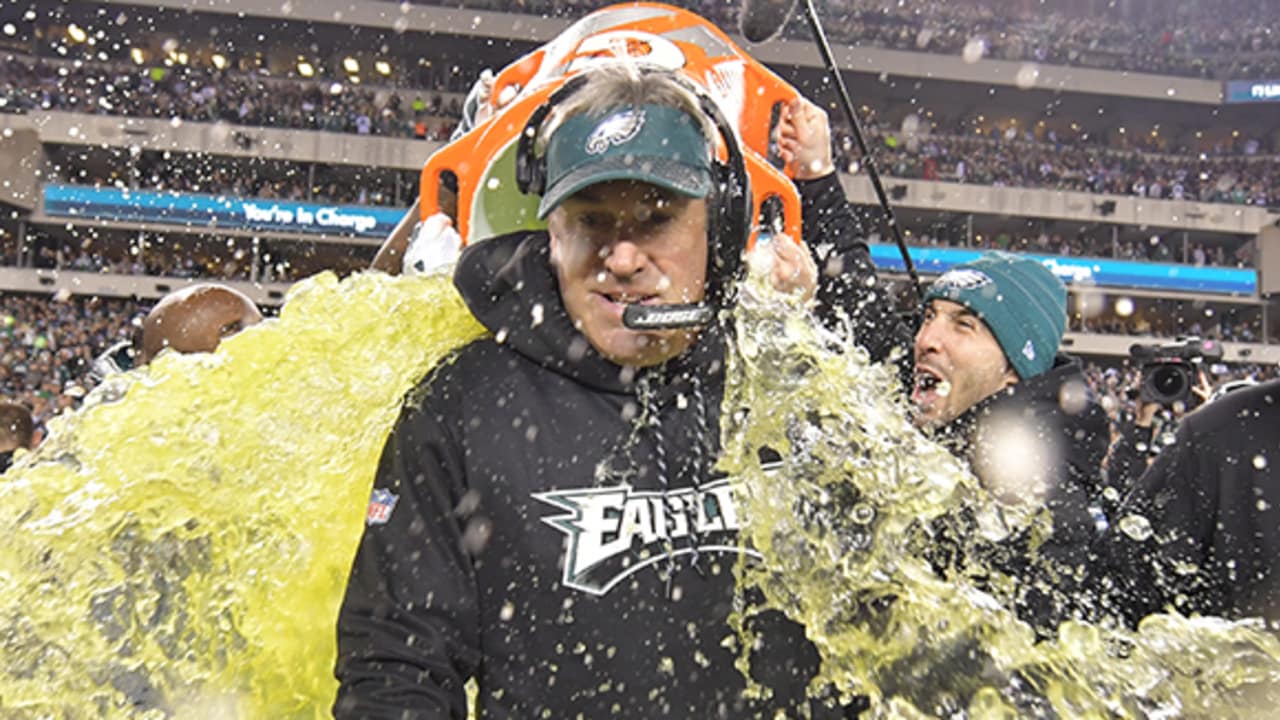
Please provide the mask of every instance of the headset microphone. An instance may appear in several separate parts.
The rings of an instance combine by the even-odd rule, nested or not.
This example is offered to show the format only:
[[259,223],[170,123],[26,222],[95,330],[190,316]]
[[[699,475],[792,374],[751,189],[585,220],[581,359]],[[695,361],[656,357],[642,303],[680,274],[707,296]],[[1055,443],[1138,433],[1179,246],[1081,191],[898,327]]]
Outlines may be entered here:
[[634,330],[684,329],[706,326],[714,320],[714,312],[712,308],[702,303],[685,304],[651,305],[630,304],[625,307],[623,315],[623,323],[625,327]]

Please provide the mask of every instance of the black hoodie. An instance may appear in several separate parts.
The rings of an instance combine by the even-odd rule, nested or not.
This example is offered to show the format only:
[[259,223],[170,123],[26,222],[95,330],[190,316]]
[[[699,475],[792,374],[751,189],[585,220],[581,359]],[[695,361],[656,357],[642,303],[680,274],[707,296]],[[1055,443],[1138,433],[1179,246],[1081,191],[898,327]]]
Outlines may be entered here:
[[[521,233],[484,241],[466,249],[454,279],[473,314],[494,334],[460,350],[411,393],[381,458],[369,517],[339,618],[338,718],[464,718],[464,682],[476,677],[481,718],[717,718],[772,717],[777,708],[797,716],[818,659],[801,628],[774,615],[762,619],[753,675],[774,692],[770,701],[748,701],[728,618],[734,607],[734,563],[739,561],[737,530],[742,521],[726,479],[711,471],[719,450],[719,413],[723,387],[723,340],[715,329],[704,330],[692,348],[662,366],[632,372],[604,359],[575,329],[560,300],[545,233]],[[851,240],[836,250],[865,257],[866,247]]]
[[1183,418],[1171,446],[1166,447],[1140,478],[1100,543],[1100,554],[1111,575],[1106,581],[1113,609],[1133,624],[1149,613],[1175,608],[1182,612],[1242,617],[1257,616],[1280,622],[1280,384],[1279,380],[1231,392]]
[[[980,460],[984,455],[1006,461],[1011,457],[1019,459],[1017,473],[1026,473],[1031,485],[1044,487],[1044,504],[1052,518],[1052,534],[1038,543],[1025,531],[986,549],[984,560],[1020,580],[1016,611],[1022,619],[1035,625],[1042,634],[1051,634],[1058,623],[1081,608],[1079,594],[1096,528],[1090,504],[1101,488],[1101,465],[1111,440],[1107,415],[1090,394],[1079,361],[1060,354],[1049,371],[1018,382],[982,401],[938,432],[939,439],[961,458],[975,464],[975,474],[992,488],[992,475],[1008,472],[1006,467],[991,468]],[[1017,484],[1022,477],[1004,477]]]

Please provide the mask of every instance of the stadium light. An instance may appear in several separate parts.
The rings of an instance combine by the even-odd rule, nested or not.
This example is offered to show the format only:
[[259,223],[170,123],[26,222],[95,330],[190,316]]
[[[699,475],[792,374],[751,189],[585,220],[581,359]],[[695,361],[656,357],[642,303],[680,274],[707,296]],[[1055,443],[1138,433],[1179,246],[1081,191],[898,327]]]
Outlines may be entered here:
[[130,50],[130,56],[133,62],[138,65],[143,65],[146,61],[145,53],[141,48],[135,47]]
[[87,38],[86,32],[76,24],[72,23],[67,28],[67,35],[74,43],[83,43]]
[[390,64],[384,60],[378,60],[375,64],[375,68],[378,73],[383,76],[389,76],[392,71]]
[[297,70],[300,76],[308,78],[313,77],[315,73],[314,67],[308,62],[304,60],[299,60],[297,64]]
[[227,58],[223,55],[219,53],[216,53],[211,56],[211,62],[217,69],[222,70],[226,68],[228,64]]
[[342,64],[345,71],[350,74],[354,74],[358,73],[360,69],[359,62],[353,57],[349,56],[343,59]]

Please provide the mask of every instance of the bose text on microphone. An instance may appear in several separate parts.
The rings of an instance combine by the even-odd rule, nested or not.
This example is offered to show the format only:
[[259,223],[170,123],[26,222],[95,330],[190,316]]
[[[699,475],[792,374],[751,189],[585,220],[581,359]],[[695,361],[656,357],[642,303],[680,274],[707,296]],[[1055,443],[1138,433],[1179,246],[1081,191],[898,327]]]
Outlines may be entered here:
[[623,323],[627,328],[635,330],[679,329],[704,326],[711,323],[715,314],[711,307],[700,304],[647,305],[631,304],[626,306],[623,315]]

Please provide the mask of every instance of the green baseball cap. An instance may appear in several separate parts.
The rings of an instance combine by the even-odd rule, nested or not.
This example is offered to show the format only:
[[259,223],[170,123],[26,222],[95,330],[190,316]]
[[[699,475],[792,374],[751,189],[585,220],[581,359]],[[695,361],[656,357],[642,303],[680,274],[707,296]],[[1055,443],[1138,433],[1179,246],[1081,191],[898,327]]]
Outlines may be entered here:
[[617,107],[600,114],[582,113],[568,117],[552,134],[545,155],[547,185],[537,215],[541,220],[567,198],[588,186],[612,180],[633,180],[647,183],[695,198],[705,197],[711,191],[711,146],[698,121],[686,112],[670,106],[645,104],[637,107]]

